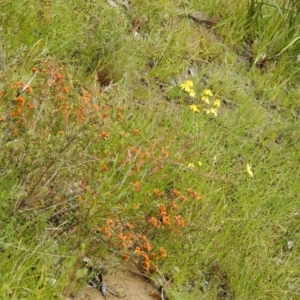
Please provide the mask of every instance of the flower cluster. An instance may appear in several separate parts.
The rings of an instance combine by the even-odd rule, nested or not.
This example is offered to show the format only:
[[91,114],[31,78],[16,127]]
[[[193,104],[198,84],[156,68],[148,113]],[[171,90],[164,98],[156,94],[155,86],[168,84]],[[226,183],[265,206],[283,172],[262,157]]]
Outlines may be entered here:
[[[174,234],[177,236],[182,234],[186,227],[185,220],[183,216],[183,207],[188,199],[198,200],[200,198],[199,194],[189,187],[184,193],[175,188],[166,192],[156,187],[146,192],[147,198],[141,201],[138,205],[148,207],[149,212],[140,218],[136,217],[130,222],[112,212],[110,214],[105,223],[101,225],[95,220],[94,231],[101,233],[106,242],[114,245],[118,245],[121,256],[125,259],[131,258],[142,266],[143,273],[147,273],[151,270],[155,271],[159,270],[159,264],[161,260],[168,256],[168,252],[161,243],[153,243],[152,238],[160,236]],[[135,192],[137,186],[140,192],[142,185],[136,180],[130,185]],[[134,212],[138,209],[135,205],[132,208]]]
[[[202,109],[207,115],[211,115],[215,117],[219,116],[218,115],[218,110],[220,107],[221,103],[219,99],[214,97],[213,93],[208,89],[206,89],[202,91],[201,96],[201,101],[204,102],[204,106]],[[200,106],[193,104],[188,107],[194,112],[200,112]]]
[[[196,167],[195,163],[191,162],[193,163],[189,163],[188,166],[189,169],[194,170]],[[200,161],[198,161],[197,164],[198,167],[201,167],[202,166],[202,162]]]
[[181,83],[180,87],[181,89],[188,93],[190,97],[195,98],[196,94],[193,88],[193,82],[190,80],[185,81],[182,85]]
[[103,226],[98,229],[95,228],[95,231],[100,231],[106,239],[116,239],[113,243],[119,244],[120,249],[120,253],[123,253],[123,258],[126,259],[133,255],[135,259],[142,264],[143,269],[144,273],[148,273],[151,267],[152,263],[152,259],[158,260],[160,256],[163,258],[167,256],[167,252],[164,247],[160,247],[158,251],[154,251],[154,248],[151,242],[146,235],[138,233],[135,225],[129,222],[124,223],[124,222],[116,218],[109,217],[106,221],[106,225]]
[[[158,208],[154,215],[148,218],[148,222],[154,227],[158,229],[168,228],[171,232],[176,231],[178,234],[178,229],[185,227],[185,220],[178,213],[180,209],[180,205],[177,200],[184,201],[188,198],[178,190],[174,189],[171,194],[174,200],[168,202],[167,206],[163,203],[159,203]],[[162,192],[160,192],[158,188],[154,188],[152,192],[153,195],[160,198],[167,196]]]
[[[221,104],[220,99],[219,99],[215,97],[210,89],[204,89],[200,95],[200,98],[203,103],[203,105],[192,104],[188,106],[193,112],[198,113],[202,110],[203,111],[208,115],[210,115],[216,117],[218,116],[218,108],[219,110]],[[191,98],[195,98],[196,94],[194,90],[194,85],[192,81],[191,80],[187,80],[182,84],[180,86],[181,89],[187,93],[188,93]]]
[[221,102],[220,101],[218,98],[213,98],[214,96],[210,89],[206,89],[202,91],[201,96],[201,100],[208,106],[202,110],[205,112],[209,115],[210,114],[217,118],[218,115],[218,110],[220,107]]

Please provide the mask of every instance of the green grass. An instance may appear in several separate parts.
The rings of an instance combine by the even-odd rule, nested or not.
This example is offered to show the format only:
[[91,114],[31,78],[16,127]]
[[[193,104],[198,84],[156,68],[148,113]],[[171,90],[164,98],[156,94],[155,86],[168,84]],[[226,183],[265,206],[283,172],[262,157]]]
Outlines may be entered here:
[[[295,299],[299,298],[299,168],[299,27],[299,6],[296,1],[261,2],[257,1],[132,1],[128,10],[120,5],[115,8],[100,0],[70,2],[61,0],[47,1],[30,0],[21,3],[9,1],[0,4],[0,116],[1,120],[0,237],[0,299],[62,299],[76,292],[84,283],[84,271],[81,261],[85,255],[107,273],[118,266],[125,256],[133,260],[156,281],[163,283],[169,299]],[[217,117],[205,114],[201,91],[208,88],[221,102]],[[205,11],[215,22],[213,31],[187,17],[194,11]],[[188,79],[193,81],[196,97],[192,98],[179,87]],[[18,91],[29,81],[31,88],[18,95]],[[189,109],[190,104],[198,105],[200,112],[196,113]],[[253,179],[247,171],[247,163],[252,167]]]

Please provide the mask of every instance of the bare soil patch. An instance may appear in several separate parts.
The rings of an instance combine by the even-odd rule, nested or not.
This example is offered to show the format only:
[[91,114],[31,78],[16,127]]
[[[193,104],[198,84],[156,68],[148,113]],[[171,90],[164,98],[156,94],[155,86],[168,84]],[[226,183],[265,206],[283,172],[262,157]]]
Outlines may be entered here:
[[[145,279],[136,266],[132,263],[128,262],[122,266],[119,270],[112,274],[108,275],[103,278],[104,283],[107,284],[107,292],[105,298],[100,291],[96,289],[91,286],[88,286],[78,293],[72,300],[101,300],[105,299],[107,300],[111,299],[136,300],[145,300],[162,299],[159,293],[155,287],[151,283]],[[115,293],[116,295],[112,294]]]

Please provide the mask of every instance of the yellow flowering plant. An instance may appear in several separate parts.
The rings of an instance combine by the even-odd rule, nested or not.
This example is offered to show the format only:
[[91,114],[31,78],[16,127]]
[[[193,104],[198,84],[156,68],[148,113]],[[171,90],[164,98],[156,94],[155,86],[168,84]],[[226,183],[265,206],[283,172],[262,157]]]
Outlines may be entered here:
[[204,106],[207,106],[203,109],[206,114],[209,115],[216,117],[218,116],[218,109],[220,108],[221,104],[220,100],[217,98],[214,99],[214,96],[211,90],[210,89],[206,89],[202,91],[201,95],[201,99],[206,105]]
[[[221,102],[219,98],[214,98],[214,96],[211,90],[209,89],[205,89],[201,92],[200,97],[201,101],[204,102],[202,109],[207,115],[212,115],[210,116],[217,117],[218,115],[218,110],[221,106]],[[194,84],[192,80],[186,80],[184,83],[180,84],[180,88],[185,92],[192,98],[196,98],[196,93],[194,89]],[[195,104],[191,104],[190,106],[189,104],[189,109],[193,111],[195,113],[199,113],[200,111],[200,107],[202,106]]]

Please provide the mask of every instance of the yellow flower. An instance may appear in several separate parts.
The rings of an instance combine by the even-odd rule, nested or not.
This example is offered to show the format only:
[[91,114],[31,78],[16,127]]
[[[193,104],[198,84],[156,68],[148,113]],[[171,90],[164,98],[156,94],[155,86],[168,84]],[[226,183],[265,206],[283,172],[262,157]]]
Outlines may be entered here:
[[211,108],[210,111],[210,113],[214,115],[214,117],[217,117],[218,113],[217,115],[217,109],[215,108]]
[[211,91],[212,90],[206,89],[202,91],[202,96],[213,97],[213,95]]
[[213,103],[214,106],[218,108],[220,108],[220,100],[219,99],[215,99]]
[[186,86],[184,89],[185,92],[189,93],[194,89],[189,88],[191,87]]
[[200,168],[202,166],[202,162],[200,161],[197,162],[197,163]]
[[190,80],[185,81],[183,84],[180,85],[181,89],[182,89],[187,92],[189,92],[193,87],[193,82]]
[[252,172],[250,164],[247,163],[247,164],[246,168],[247,172],[252,179],[253,177],[253,172]]
[[185,83],[186,85],[192,88],[193,88],[193,81],[191,80],[187,80]]
[[194,98],[196,94],[193,88],[193,82],[190,80],[185,81],[182,85],[181,83],[180,87],[181,89],[188,93],[189,93],[189,95],[193,98]]
[[188,166],[188,168],[192,170],[196,168],[195,167],[194,163],[189,163]]
[[205,96],[203,96],[202,95],[201,100],[208,104],[210,104],[209,97]]
[[197,106],[198,105],[193,104],[188,106],[190,107],[189,108],[194,112],[200,112],[200,111]]
[[189,97],[195,98],[196,94],[194,90],[191,90],[189,94],[191,96]]
[[203,109],[206,113],[208,115],[212,114],[213,115],[215,116],[213,117],[217,117],[217,109],[213,108],[209,108],[211,109]]
[[208,104],[210,104],[209,98],[213,96],[212,92],[210,91],[212,90],[206,89],[202,91],[201,96],[201,100]]

